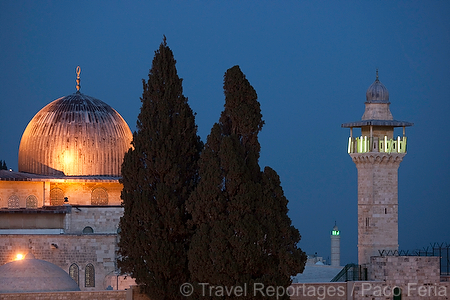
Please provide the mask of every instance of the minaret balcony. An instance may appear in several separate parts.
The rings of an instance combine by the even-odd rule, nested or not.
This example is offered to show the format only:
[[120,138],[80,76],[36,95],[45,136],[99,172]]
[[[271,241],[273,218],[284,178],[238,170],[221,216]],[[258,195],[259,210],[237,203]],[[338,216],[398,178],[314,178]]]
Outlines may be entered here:
[[388,138],[386,135],[384,138],[362,136],[354,138],[349,136],[348,145],[348,153],[366,153],[370,152],[391,153],[406,153],[406,144],[407,140],[406,136],[401,137],[399,136],[395,139]]

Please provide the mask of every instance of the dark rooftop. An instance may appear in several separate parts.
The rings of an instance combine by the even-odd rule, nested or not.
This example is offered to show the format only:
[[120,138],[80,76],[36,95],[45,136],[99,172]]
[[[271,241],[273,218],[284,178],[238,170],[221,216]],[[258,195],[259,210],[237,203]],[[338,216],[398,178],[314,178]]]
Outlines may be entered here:
[[71,208],[72,207],[68,205],[64,205],[62,206],[46,206],[39,208],[0,208],[0,214],[5,213],[9,213],[9,214],[13,213],[24,214],[22,213],[31,214],[41,213],[50,214],[65,214],[70,212]]
[[360,121],[345,123],[342,124],[341,127],[346,128],[358,127],[369,126],[377,126],[396,127],[407,127],[412,126],[415,124],[408,122],[404,121],[390,120],[360,120]]
[[32,173],[18,172],[6,170],[0,170],[0,181],[31,181],[40,182],[44,181],[57,182],[68,182],[66,181],[75,182],[73,181],[80,182],[117,182],[121,177],[105,176],[53,176],[33,174]]

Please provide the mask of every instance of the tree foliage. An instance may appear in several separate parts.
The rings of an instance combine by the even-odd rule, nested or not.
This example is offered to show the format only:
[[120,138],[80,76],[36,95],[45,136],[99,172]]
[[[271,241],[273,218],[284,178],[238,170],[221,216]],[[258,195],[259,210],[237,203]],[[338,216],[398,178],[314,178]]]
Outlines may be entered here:
[[7,166],[5,161],[0,160],[0,170],[8,170]]
[[[192,215],[191,223],[195,230],[188,255],[191,280],[197,283],[206,283],[217,286],[244,286],[253,287],[255,283],[274,286],[288,286],[292,283],[289,277],[303,271],[306,255],[297,247],[300,237],[298,230],[293,227],[287,213],[287,200],[284,195],[278,174],[267,166],[262,173],[258,163],[260,150],[258,135],[264,125],[256,92],[238,66],[234,66],[225,72],[224,81],[225,105],[218,124],[214,124],[199,161],[199,174],[201,179],[196,189],[189,199],[187,205],[188,210]],[[245,298],[249,299],[256,296],[250,291]],[[256,295],[257,300],[262,295]]]
[[185,210],[185,203],[198,181],[198,160],[203,146],[198,135],[194,115],[182,91],[182,80],[178,77],[173,53],[167,45],[165,38],[156,52],[149,73],[147,82],[143,79],[142,105],[137,123],[137,131],[133,135],[132,147],[125,155],[122,167],[122,179],[123,189],[121,195],[124,208],[124,214],[119,223],[120,231],[119,252],[120,258],[118,264],[122,272],[129,273],[152,299],[184,299],[179,290],[180,285],[189,279],[187,255],[191,234],[186,225],[190,217]]

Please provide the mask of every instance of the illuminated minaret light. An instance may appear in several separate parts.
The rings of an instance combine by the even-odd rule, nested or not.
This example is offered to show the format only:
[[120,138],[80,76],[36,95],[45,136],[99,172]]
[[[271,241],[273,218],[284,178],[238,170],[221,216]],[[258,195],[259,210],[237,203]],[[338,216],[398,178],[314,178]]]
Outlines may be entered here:
[[331,232],[331,266],[340,266],[340,232],[336,224],[336,222]]

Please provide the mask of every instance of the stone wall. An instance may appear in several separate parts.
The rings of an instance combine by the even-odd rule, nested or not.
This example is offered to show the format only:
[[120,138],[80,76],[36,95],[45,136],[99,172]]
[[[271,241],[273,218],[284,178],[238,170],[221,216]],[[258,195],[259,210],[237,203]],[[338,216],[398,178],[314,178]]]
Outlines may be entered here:
[[401,284],[404,282],[410,282],[420,284],[432,284],[440,281],[440,273],[439,266],[440,258],[436,256],[379,256],[375,257],[371,257],[371,262],[369,272],[369,279],[377,281],[387,281],[396,284]]
[[116,180],[76,179],[49,179],[48,181],[32,179],[34,181],[10,181],[4,180],[0,181],[0,208],[8,208],[8,199],[18,198],[18,208],[27,208],[27,197],[34,196],[36,200],[36,207],[51,206],[50,195],[52,189],[60,189],[63,193],[64,197],[68,197],[70,205],[91,205],[92,191],[98,188],[105,190],[107,194],[109,205],[120,205],[121,201],[120,196],[123,186]]
[[405,154],[401,153],[390,153],[392,154],[374,152],[362,153],[350,154],[358,170],[358,262],[361,266],[370,263],[370,257],[379,255],[378,250],[389,250],[393,251],[398,250],[398,168]]
[[[292,284],[289,288],[285,289],[284,293],[289,293],[291,300],[352,300],[384,300],[393,299],[394,295],[397,291],[396,286],[386,282],[374,281],[356,281],[358,282],[320,283]],[[125,291],[95,291],[67,292],[20,293],[8,294],[0,294],[0,300],[27,300],[31,299],[48,300],[60,299],[63,300],[124,300],[152,300],[148,296],[139,293],[139,288],[134,286]],[[406,288],[402,288],[402,294],[401,299],[408,300],[449,300],[450,282],[438,282],[432,285],[419,286],[415,285],[406,285]],[[258,297],[262,300],[276,298],[276,291],[274,296],[270,297],[267,295]],[[284,292],[281,289],[278,291],[280,295]]]
[[0,181],[0,208],[8,208],[8,200],[13,198],[18,200],[18,208],[26,208],[26,202],[27,197],[32,196],[36,197],[36,202],[37,207],[41,207],[43,204],[45,184],[44,182],[20,181]]
[[377,256],[371,258],[371,263],[369,269],[369,282],[358,283],[359,288],[356,295],[371,297],[375,299],[387,299],[382,296],[392,296],[396,293],[402,292],[402,299],[449,299],[450,295],[449,282],[441,282],[440,269],[439,262],[440,258],[435,256]]
[[105,300],[127,300],[127,291],[101,291],[81,292],[52,292],[30,293],[20,293],[0,294],[0,300],[28,300],[32,299],[47,300]]
[[[98,181],[98,182],[91,180],[67,180],[63,182],[50,182],[50,190],[57,188],[62,190],[64,194],[64,197],[68,197],[69,204],[74,205],[91,205],[91,201],[92,191],[97,188],[103,189],[107,192],[109,205],[120,205],[121,203],[120,195],[123,187],[118,181],[114,181],[108,182],[108,180]],[[49,201],[46,205],[50,205]]]
[[56,213],[55,211],[47,212],[42,213],[42,212],[37,213],[35,209],[32,213],[27,210],[20,211],[14,210],[12,214],[10,209],[6,210],[0,210],[0,229],[2,229],[0,232],[4,233],[4,230],[27,229],[60,229],[60,233],[64,228],[64,221],[65,215],[64,211]]
[[401,293],[401,299],[410,300],[446,300],[450,299],[450,283],[439,282],[423,285],[410,282],[402,282],[402,284],[397,285],[391,282],[369,281],[358,282],[349,282],[347,286],[348,299],[363,300],[363,299],[382,300],[394,299],[394,296],[399,296]]
[[401,293],[401,299],[414,300],[446,300],[450,299],[450,282],[439,282],[439,280],[431,284],[416,284],[403,281],[401,284],[397,285],[391,282],[379,281],[354,281],[334,283],[318,283],[294,284],[287,290],[295,293],[289,298],[292,300],[316,299],[325,300],[388,300],[393,299],[396,294]]
[[70,233],[81,234],[84,228],[88,226],[92,228],[94,233],[117,233],[119,221],[123,213],[123,208],[119,206],[102,206],[98,207],[84,206],[72,206],[71,213],[66,215],[67,220],[66,222],[67,226],[65,229],[65,233]]

